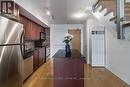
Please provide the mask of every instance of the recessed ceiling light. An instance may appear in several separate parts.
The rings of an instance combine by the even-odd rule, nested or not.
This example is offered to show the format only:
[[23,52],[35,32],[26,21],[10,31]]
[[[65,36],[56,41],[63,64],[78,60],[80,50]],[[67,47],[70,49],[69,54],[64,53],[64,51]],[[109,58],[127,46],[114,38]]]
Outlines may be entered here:
[[92,9],[92,7],[86,7],[85,11],[88,10],[86,11],[91,11]]
[[85,13],[77,13],[73,15],[73,17],[78,18],[80,18],[85,17]]
[[48,9],[46,13],[49,17],[51,14],[49,10]]

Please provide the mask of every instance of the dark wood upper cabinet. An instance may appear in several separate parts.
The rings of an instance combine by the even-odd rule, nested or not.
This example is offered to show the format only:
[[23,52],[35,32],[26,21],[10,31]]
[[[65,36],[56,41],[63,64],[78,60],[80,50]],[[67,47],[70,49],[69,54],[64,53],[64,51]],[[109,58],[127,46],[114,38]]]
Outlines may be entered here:
[[37,39],[37,35],[36,32],[37,34],[36,28],[37,30],[36,24],[33,22],[31,22],[31,30],[32,28],[31,35],[31,39],[36,40]]
[[43,31],[45,32],[44,28],[42,27],[38,24],[34,22],[23,16],[20,16],[20,22],[24,25],[25,33],[25,39],[30,40],[39,40],[40,38],[40,32],[44,32]]
[[32,39],[32,31],[33,33],[31,26],[31,21],[27,20],[25,21],[27,21],[25,25],[25,38],[28,39]]
[[20,22],[23,24],[25,32],[25,39],[30,39],[31,37],[32,30],[31,29],[31,21],[26,18],[22,16],[20,16]]

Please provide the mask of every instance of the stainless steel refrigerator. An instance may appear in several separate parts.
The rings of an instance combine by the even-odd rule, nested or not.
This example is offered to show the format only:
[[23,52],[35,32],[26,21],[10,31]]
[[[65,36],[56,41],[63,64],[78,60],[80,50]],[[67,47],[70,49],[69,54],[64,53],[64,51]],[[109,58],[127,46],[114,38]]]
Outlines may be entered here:
[[23,54],[22,50],[23,40],[23,25],[19,23],[8,19],[4,17],[0,16],[0,87],[22,87],[22,64],[23,58],[22,54]]

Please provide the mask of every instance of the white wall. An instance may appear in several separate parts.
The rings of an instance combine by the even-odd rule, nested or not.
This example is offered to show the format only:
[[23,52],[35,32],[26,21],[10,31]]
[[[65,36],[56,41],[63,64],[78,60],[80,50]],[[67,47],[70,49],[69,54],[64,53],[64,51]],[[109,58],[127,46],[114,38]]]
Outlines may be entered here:
[[63,42],[65,35],[68,31],[68,29],[81,29],[81,52],[83,55],[83,24],[52,24],[50,27],[50,33],[51,37],[50,35],[51,41],[50,39],[51,47],[50,45],[51,51],[51,57],[60,49],[65,49],[65,44]]
[[118,40],[116,36],[115,38],[113,34],[112,36],[112,34],[109,30],[108,28],[106,31],[106,42],[107,40],[106,46],[107,50],[106,51],[106,60],[107,58],[106,64],[106,68],[113,72],[113,73],[129,84],[130,84],[130,67],[129,69],[130,63],[130,41],[122,40]]
[[85,21],[83,28],[83,53],[86,58],[86,62],[87,60],[87,25]]
[[[130,41],[124,40],[118,40],[116,36],[117,36],[116,34],[115,27],[116,29],[115,25],[113,28],[114,23],[113,25],[106,24],[108,23],[104,24],[100,18],[100,20],[96,19],[89,19],[91,20],[87,20],[88,31],[90,31],[93,26],[104,25],[105,27],[105,29],[106,33],[105,31],[106,47],[106,68],[116,75],[130,85],[130,68],[129,70],[130,63]],[[88,37],[87,43],[89,43],[89,38],[91,37]],[[87,49],[90,51],[90,48]],[[89,45],[91,44],[87,45],[87,46],[91,46]],[[91,57],[89,54],[89,58]],[[90,54],[92,53],[87,52]],[[89,34],[89,33],[90,32],[86,33]]]

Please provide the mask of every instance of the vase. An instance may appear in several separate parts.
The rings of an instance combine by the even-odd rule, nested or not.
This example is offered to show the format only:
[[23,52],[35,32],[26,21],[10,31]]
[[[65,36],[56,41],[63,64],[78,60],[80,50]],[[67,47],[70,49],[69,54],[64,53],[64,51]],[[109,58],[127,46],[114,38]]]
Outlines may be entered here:
[[65,49],[65,56],[67,57],[71,57],[71,51],[70,46],[67,42],[66,44]]

